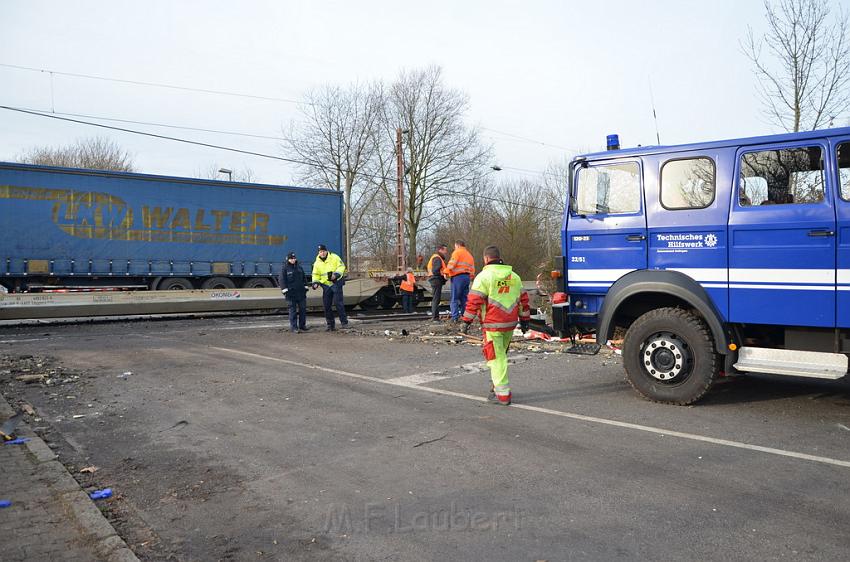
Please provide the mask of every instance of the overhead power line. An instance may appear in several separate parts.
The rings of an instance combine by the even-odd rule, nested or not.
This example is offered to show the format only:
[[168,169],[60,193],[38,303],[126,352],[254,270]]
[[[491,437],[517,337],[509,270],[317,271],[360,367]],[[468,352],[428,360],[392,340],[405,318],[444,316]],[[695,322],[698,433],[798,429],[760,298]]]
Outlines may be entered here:
[[[42,110],[26,107],[18,107],[17,109],[24,110],[43,115],[56,115],[122,123],[142,125],[190,131],[211,133],[278,141],[290,141],[290,138],[279,136],[263,135],[251,133],[197,127],[193,127],[171,124],[154,122],[133,120],[106,116]],[[508,166],[501,166],[502,169],[522,174],[538,176],[543,175],[548,175],[554,177],[560,177],[559,175],[551,172]]]
[[34,112],[40,114],[52,114],[71,117],[77,117],[89,119],[95,119],[105,121],[134,124],[151,126],[191,131],[212,133],[271,140],[283,141],[292,140],[286,137],[256,134],[252,133],[193,127],[162,123],[133,120],[96,115],[49,111],[32,108],[25,107],[21,108],[15,108]]
[[[279,97],[265,96],[177,85],[164,83],[115,78],[90,74],[76,73],[18,65],[0,63],[0,67],[64,76],[94,80],[162,88],[236,97],[305,105],[314,105],[306,101]],[[519,141],[571,152],[581,152],[581,151],[541,141],[517,134],[486,127],[479,127],[480,129],[515,139]]]
[[[301,165],[313,167],[328,171],[337,171],[336,169],[319,164],[290,158],[230,147],[142,131],[76,119],[45,112],[36,111],[8,106],[0,105],[0,109],[41,117],[91,126],[165,140],[183,143],[270,159]],[[528,208],[539,210],[554,214],[562,214],[551,209],[504,199],[476,194],[475,196],[481,199],[522,206]],[[386,181],[394,181],[397,178],[365,173],[359,173],[364,177]],[[463,196],[470,195],[461,191],[451,190],[443,190],[442,193]]]
[[137,80],[121,79],[88,74],[66,72],[48,69],[43,69],[11,64],[0,63],[0,67],[65,76],[95,80],[153,87],[196,92],[208,94],[220,95],[269,101],[309,105],[309,103],[298,100],[278,97],[255,95],[228,91],[208,89]]
[[570,152],[581,152],[578,150],[574,149],[549,143],[533,139],[519,135],[486,127],[479,127],[483,130],[488,131],[509,137],[517,140],[534,144],[553,148]]

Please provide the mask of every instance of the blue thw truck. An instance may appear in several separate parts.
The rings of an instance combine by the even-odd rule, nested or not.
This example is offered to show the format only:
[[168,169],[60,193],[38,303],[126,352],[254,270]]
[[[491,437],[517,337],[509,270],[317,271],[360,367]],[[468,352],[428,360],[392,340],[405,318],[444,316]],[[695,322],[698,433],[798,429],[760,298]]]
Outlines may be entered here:
[[609,151],[578,156],[570,164],[569,202],[563,223],[559,289],[569,295],[565,302],[554,305],[553,320],[560,333],[595,331],[598,345],[609,342],[618,328],[625,331],[622,353],[628,380],[640,395],[660,403],[689,404],[699,400],[722,374],[757,373],[836,380],[847,375],[850,350],[850,127],[826,130],[683,145],[620,149],[616,135],[609,137]]
[[75,291],[114,288],[156,290],[258,288],[273,287],[287,252],[296,251],[308,272],[320,242],[339,252],[342,247],[342,195],[336,191],[273,185],[254,184],[115,172],[0,163],[0,283],[8,292]]

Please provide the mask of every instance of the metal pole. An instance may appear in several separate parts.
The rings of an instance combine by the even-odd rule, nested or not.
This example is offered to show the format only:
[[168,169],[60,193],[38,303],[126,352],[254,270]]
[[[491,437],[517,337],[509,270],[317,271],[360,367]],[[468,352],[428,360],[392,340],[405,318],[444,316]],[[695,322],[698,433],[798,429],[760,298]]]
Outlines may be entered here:
[[404,189],[403,182],[404,168],[402,148],[402,128],[397,128],[396,150],[397,154],[397,238],[396,242],[397,260],[397,267],[399,272],[404,272],[406,268],[406,258],[404,248]]

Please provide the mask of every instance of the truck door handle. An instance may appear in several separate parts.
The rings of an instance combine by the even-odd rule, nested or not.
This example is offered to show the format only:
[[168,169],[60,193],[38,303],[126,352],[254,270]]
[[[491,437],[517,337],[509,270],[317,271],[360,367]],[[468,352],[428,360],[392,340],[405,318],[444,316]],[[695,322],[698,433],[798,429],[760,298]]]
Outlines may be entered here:
[[642,241],[646,240],[646,236],[641,234],[642,235],[628,235],[627,238],[628,241]]
[[813,237],[831,237],[835,235],[835,232],[830,230],[813,230],[808,232],[808,236]]

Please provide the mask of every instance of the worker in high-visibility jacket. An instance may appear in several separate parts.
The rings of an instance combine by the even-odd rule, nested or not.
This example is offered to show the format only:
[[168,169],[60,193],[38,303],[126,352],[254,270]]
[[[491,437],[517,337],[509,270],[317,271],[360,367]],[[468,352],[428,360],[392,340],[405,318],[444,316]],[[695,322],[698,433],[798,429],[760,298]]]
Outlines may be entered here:
[[471,280],[475,274],[475,270],[474,259],[471,254],[466,248],[464,240],[456,240],[454,246],[454,250],[446,267],[446,271],[451,283],[451,295],[450,308],[452,321],[458,322],[465,309]]
[[447,267],[446,263],[447,247],[445,244],[439,244],[435,252],[430,258],[427,265],[427,270],[430,276],[429,281],[432,291],[431,315],[432,321],[439,322],[439,307],[441,299],[442,290],[447,278]]
[[401,277],[400,287],[402,308],[405,313],[414,313],[414,306],[416,286],[416,281],[412,268],[407,268],[405,275]]
[[510,405],[512,397],[508,375],[507,350],[518,322],[523,333],[528,330],[530,317],[529,299],[520,278],[509,265],[502,262],[499,249],[495,246],[488,246],[484,252],[484,267],[475,279],[469,294],[468,302],[463,317],[463,332],[467,333],[472,322],[480,315],[483,337],[483,352],[492,377],[488,401],[502,405]]
[[342,327],[346,327],[348,323],[344,305],[343,291],[344,279],[346,268],[341,258],[337,255],[328,251],[324,244],[319,244],[318,249],[318,254],[312,268],[312,274],[313,288],[315,289],[321,286],[323,291],[323,305],[327,326],[326,331],[335,331],[335,320],[333,308],[335,305]]

